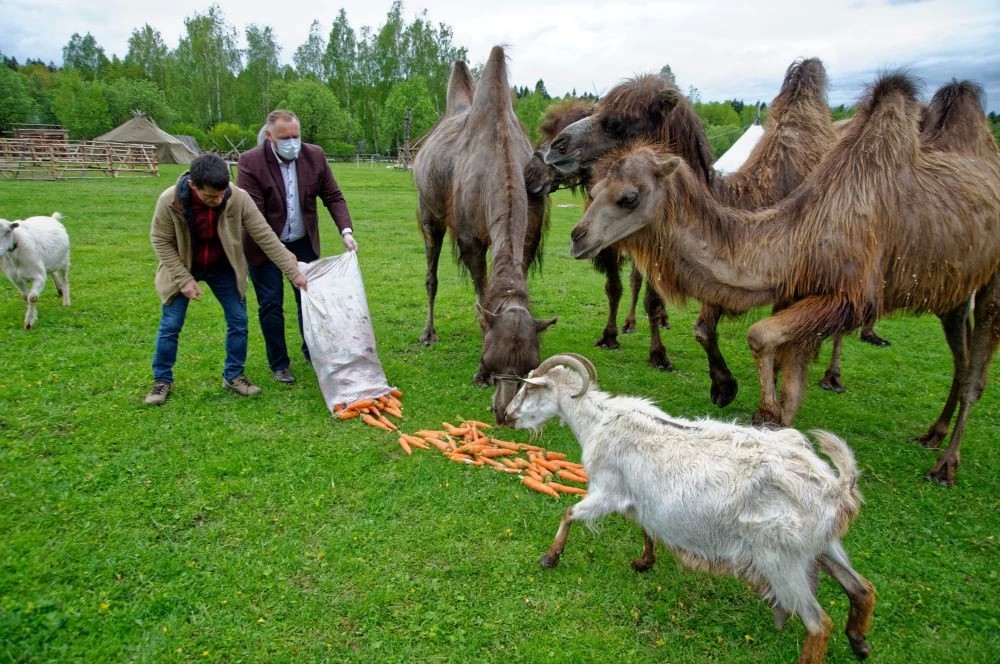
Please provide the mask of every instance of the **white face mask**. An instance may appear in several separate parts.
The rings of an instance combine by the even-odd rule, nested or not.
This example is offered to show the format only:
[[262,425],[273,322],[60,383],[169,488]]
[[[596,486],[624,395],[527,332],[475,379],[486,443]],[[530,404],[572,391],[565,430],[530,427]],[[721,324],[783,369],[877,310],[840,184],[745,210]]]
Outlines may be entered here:
[[276,139],[276,153],[282,158],[286,160],[296,160],[299,154],[301,147],[301,142],[300,138],[289,138],[285,139]]

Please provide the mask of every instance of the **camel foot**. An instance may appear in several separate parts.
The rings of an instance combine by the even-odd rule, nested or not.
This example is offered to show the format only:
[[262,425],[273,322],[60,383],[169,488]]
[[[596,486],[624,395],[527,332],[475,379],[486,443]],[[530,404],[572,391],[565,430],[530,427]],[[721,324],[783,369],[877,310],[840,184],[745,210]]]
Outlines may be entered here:
[[654,566],[655,558],[640,557],[635,559],[630,562],[632,569],[637,572],[642,573],[650,570]]
[[926,479],[936,482],[944,486],[954,487],[958,465],[958,461],[946,454],[940,457],[937,463],[925,476]]
[[630,334],[636,332],[637,327],[636,322],[634,318],[626,318],[620,332],[624,334]]
[[605,334],[602,338],[596,341],[594,345],[607,350],[619,349],[620,345],[615,335],[611,335]]
[[420,343],[426,346],[430,346],[438,343],[439,339],[435,332],[425,332],[420,336],[419,341]]
[[651,351],[648,360],[649,366],[661,371],[673,371],[674,368],[665,351],[661,350],[657,351]]
[[551,552],[548,552],[541,558],[540,563],[541,567],[546,568],[552,568],[556,567],[559,563],[560,558],[560,554]]
[[755,412],[752,418],[752,425],[757,427],[770,428],[778,428],[782,427],[780,415],[768,412],[759,408]]
[[911,438],[910,440],[917,443],[926,448],[931,449],[939,449],[941,443],[947,434],[947,428],[939,427],[935,425],[930,428],[927,433]]
[[738,392],[738,383],[730,377],[729,379],[717,381],[713,381],[710,393],[711,400],[717,407],[722,408],[730,404],[735,398]]
[[862,660],[866,659],[871,653],[871,648],[866,639],[862,638],[856,639],[849,637],[850,646],[857,659]]
[[819,383],[819,386],[823,389],[839,393],[843,393],[845,389],[840,379],[840,375],[827,371],[826,373]]
[[871,332],[862,332],[860,336],[861,340],[872,345],[880,347],[885,347],[891,345],[890,341],[879,336],[873,331]]

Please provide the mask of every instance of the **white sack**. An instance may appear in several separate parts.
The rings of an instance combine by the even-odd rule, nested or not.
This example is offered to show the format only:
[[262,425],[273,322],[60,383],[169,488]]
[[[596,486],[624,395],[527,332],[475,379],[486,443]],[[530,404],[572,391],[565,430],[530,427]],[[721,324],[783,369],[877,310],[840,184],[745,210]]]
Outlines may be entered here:
[[390,390],[376,352],[376,343],[356,252],[345,252],[336,256],[320,259],[308,264],[299,263],[299,269],[308,279],[307,290],[302,291],[303,333],[326,405],[331,412],[336,404],[348,404],[363,398],[374,398],[387,394]]

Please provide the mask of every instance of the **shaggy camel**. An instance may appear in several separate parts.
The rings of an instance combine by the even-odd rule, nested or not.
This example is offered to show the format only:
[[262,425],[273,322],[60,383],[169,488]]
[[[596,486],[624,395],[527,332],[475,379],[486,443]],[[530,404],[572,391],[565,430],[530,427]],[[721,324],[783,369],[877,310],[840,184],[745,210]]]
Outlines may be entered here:
[[[477,85],[465,62],[455,62],[450,75],[445,115],[428,136],[414,163],[413,172],[418,195],[418,215],[427,262],[428,317],[420,341],[428,346],[438,341],[434,323],[434,302],[437,291],[437,268],[445,234],[449,232],[462,265],[471,275],[476,292],[477,312],[483,336],[483,349],[474,382],[479,385],[495,385],[491,406],[498,423],[518,386],[517,378],[526,374],[539,363],[539,335],[557,319],[537,320],[531,315],[526,276],[529,265],[541,257],[540,247],[547,219],[546,196],[528,195],[522,172],[533,151],[513,111],[503,48],[494,46]],[[487,250],[493,247],[490,274],[487,278]]]
[[[791,425],[803,397],[806,366],[824,337],[851,330],[890,311],[933,312],[941,319],[954,362],[952,390],[945,408],[924,439],[929,442],[942,439],[957,405],[950,443],[927,476],[944,484],[954,484],[961,440],[970,411],[984,390],[989,363],[1000,340],[1000,150],[984,147],[975,155],[944,151],[921,143],[917,85],[906,74],[892,73],[881,77],[865,94],[845,135],[792,195],[770,208],[753,213],[727,207],[711,197],[683,161],[654,145],[631,145],[595,165],[594,201],[572,232],[572,255],[582,259],[620,241],[661,292],[703,298],[736,311],[767,304],[782,304],[773,315],[750,326],[747,339],[758,370],[761,397],[754,423]],[[784,372],[778,399],[775,366]]]
[[[532,158],[525,167],[525,180],[529,193],[550,193],[560,188],[583,189],[585,193],[585,206],[590,202],[586,191],[589,181],[589,169],[582,168],[572,173],[566,173],[544,163],[543,157],[553,139],[567,126],[590,115],[593,111],[593,103],[578,101],[571,101],[550,105],[539,128],[540,138]],[[633,265],[630,276],[630,304],[621,331],[626,334],[636,330],[636,308],[643,284],[647,285],[644,303],[650,330],[650,345],[647,364],[662,371],[673,370],[660,334],[661,328],[669,328],[669,320],[661,298]],[[595,342],[596,346],[607,349],[619,349],[617,317],[623,290],[621,271],[628,259],[614,248],[610,247],[601,251],[592,261],[596,270],[605,276],[605,292],[608,302],[608,316],[600,338]]]
[[[588,167],[593,160],[613,149],[638,138],[650,139],[667,147],[684,159],[722,202],[745,209],[756,209],[776,203],[791,192],[815,166],[836,141],[826,102],[827,76],[822,62],[814,57],[792,63],[786,72],[781,89],[771,104],[764,134],[742,167],[727,177],[719,177],[708,166],[711,160],[703,128],[690,105],[670,82],[659,76],[648,75],[620,84],[600,102],[591,118],[572,125],[553,140],[544,158],[559,170],[570,171]],[[724,312],[716,303],[704,302],[695,327],[695,336],[706,352],[711,382],[711,399],[719,408],[727,405],[736,397],[738,386],[718,346],[717,325]],[[823,386],[839,390],[839,341],[835,341],[836,373]],[[885,343],[873,333],[865,339],[875,343]]]

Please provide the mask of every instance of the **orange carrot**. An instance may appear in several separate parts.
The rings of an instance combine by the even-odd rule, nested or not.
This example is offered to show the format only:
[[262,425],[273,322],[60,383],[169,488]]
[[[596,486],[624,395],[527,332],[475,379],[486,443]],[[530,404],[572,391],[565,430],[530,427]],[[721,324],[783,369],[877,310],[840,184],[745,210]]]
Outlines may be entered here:
[[569,486],[554,482],[550,482],[546,485],[558,492],[563,493],[583,495],[587,495],[587,491],[581,488]]
[[507,458],[503,457],[497,460],[509,468],[510,468],[516,471],[520,471],[520,467],[516,464],[514,460]]
[[543,476],[533,469],[531,467],[523,469],[524,474],[529,477],[539,482],[543,481]]
[[487,423],[475,420],[467,420],[462,423],[465,425],[474,426],[480,429],[489,429],[493,426]]
[[520,450],[519,444],[515,443],[494,438],[490,438],[490,443],[495,446],[500,448],[509,449],[516,452]]
[[557,499],[559,499],[559,493],[542,482],[536,480],[528,476],[521,476],[521,483],[529,488]]
[[354,418],[360,415],[359,411],[345,408],[340,410],[337,414],[338,419],[342,420],[346,420]]
[[452,436],[463,437],[468,433],[470,427],[456,427],[446,422],[442,422],[442,425],[445,431]]
[[429,437],[422,439],[433,445],[441,451],[447,453],[453,452],[453,447],[441,440],[436,438]]
[[545,459],[540,455],[537,455],[533,457],[528,456],[534,464],[543,468],[553,473],[560,469],[550,462]]
[[376,415],[376,419],[380,422],[386,427],[391,430],[398,430],[398,426],[396,425],[387,418],[379,413]]
[[442,430],[418,430],[415,435],[425,438],[429,436],[431,437],[440,438],[446,435],[446,432]]
[[392,429],[384,424],[374,417],[365,413],[361,414],[361,418],[364,423],[374,427],[382,429],[388,431],[392,431]]
[[486,448],[479,451],[480,456],[491,458],[496,457],[510,456],[516,454],[514,451],[502,448]]
[[403,394],[403,392],[396,388],[392,388],[389,392],[390,395],[397,398],[402,398]]
[[553,473],[543,466],[540,465],[536,462],[532,461],[529,465],[528,469],[533,471],[537,473],[543,477],[550,477]]
[[398,443],[407,455],[412,456],[412,450],[410,446],[403,436],[399,436]]
[[387,404],[382,407],[382,411],[394,416],[400,419],[403,419],[403,415],[402,411],[395,407],[389,404]]
[[356,401],[346,406],[346,409],[352,409],[360,411],[363,408],[372,406],[377,402],[373,399],[369,398],[365,398]]
[[398,399],[390,394],[386,397],[389,404],[397,408],[402,409],[402,402]]
[[345,405],[346,404],[340,403],[336,403],[334,407],[334,413],[338,413],[342,410],[344,409]]
[[545,454],[545,458],[548,460],[564,460],[568,458],[566,454],[555,452],[547,451]]
[[567,470],[561,469],[556,472],[557,477],[568,480],[586,484],[589,480],[586,478],[575,474]]

